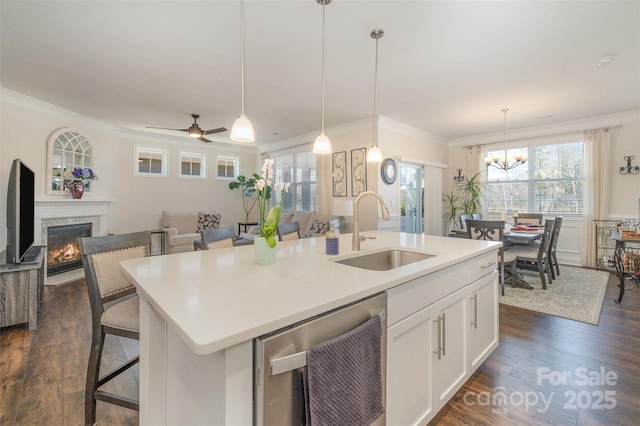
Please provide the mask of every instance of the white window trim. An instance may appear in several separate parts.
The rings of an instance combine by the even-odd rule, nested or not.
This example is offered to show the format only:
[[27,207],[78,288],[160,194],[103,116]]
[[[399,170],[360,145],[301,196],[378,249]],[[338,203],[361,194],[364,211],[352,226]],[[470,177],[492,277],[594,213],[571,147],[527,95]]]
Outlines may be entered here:
[[[207,178],[206,159],[207,155],[203,153],[185,152],[180,152],[178,158],[178,177],[184,179],[190,179],[203,180]],[[182,174],[182,160],[184,156],[199,158],[201,161],[201,171],[200,175],[186,175]]]
[[[133,160],[133,164],[134,176],[149,177],[168,177],[167,170],[167,156],[168,158],[167,150],[163,149],[153,148],[142,146],[136,146]],[[161,173],[139,172],[139,167],[138,162],[140,153],[144,153],[161,154],[162,158],[162,164]]]
[[[219,155],[216,157],[215,170],[215,175],[216,179],[228,181],[235,180],[239,173],[240,163],[239,157],[235,157],[226,155]],[[234,176],[226,177],[228,176],[218,176],[218,166],[220,160],[224,160],[228,161],[230,160],[234,162]]]

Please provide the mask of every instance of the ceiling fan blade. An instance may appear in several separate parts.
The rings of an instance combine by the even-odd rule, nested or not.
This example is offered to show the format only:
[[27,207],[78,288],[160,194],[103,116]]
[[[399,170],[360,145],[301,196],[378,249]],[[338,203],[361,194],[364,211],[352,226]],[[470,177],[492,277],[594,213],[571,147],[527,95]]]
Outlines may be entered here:
[[223,127],[218,128],[204,131],[204,132],[205,135],[217,133],[223,132],[227,131],[227,128]]
[[180,131],[189,131],[189,128],[185,129],[180,129],[168,128],[158,127],[146,126],[146,128],[159,129],[167,130]]
[[202,137],[198,138],[198,139],[204,142],[211,143],[212,141],[203,137]]

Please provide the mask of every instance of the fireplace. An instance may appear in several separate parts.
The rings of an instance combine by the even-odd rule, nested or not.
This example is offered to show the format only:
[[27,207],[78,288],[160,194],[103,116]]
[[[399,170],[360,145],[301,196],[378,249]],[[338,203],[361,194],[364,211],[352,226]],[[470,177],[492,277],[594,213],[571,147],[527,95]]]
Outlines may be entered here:
[[92,237],[92,223],[81,223],[77,224],[61,225],[47,227],[47,277],[83,267],[77,240],[79,238],[88,237]]

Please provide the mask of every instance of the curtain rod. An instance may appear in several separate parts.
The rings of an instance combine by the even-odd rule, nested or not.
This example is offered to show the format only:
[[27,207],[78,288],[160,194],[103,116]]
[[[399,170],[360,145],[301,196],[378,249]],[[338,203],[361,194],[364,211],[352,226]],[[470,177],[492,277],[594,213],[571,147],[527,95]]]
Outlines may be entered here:
[[589,129],[584,130],[583,134],[591,134],[603,132],[607,132],[611,130],[616,130],[622,128],[622,126],[620,125],[617,125],[613,126],[599,128]]
[[[508,141],[510,142],[520,141],[523,140],[534,139],[542,137],[552,137],[559,136],[567,134],[577,134],[580,130],[574,130],[570,131],[566,131],[539,136],[529,137],[523,137],[516,139],[512,139]],[[609,126],[600,128],[588,129],[583,131],[582,134],[597,133],[603,131],[616,130],[622,128],[622,125],[616,125],[614,126]],[[467,149],[481,149],[489,145],[497,144],[499,142],[493,141],[494,142],[480,143],[481,144],[476,143],[471,145],[464,145],[460,148]]]

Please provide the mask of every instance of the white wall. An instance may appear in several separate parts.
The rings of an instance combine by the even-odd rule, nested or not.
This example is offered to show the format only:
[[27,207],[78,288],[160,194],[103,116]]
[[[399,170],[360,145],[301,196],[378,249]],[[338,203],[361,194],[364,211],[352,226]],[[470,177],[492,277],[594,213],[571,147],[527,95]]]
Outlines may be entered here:
[[[398,162],[405,162],[424,166],[425,195],[424,193],[425,229],[423,233],[433,235],[442,235],[442,208],[441,195],[443,190],[442,185],[443,170],[447,169],[448,147],[446,139],[431,133],[422,131],[381,116],[378,121],[379,127],[379,145],[385,158],[391,156]],[[392,193],[396,198],[395,211],[399,212],[399,200],[400,192],[398,179],[395,184],[389,186],[385,185],[378,169],[377,178],[381,194]]]
[[[99,179],[93,182],[93,192],[82,197],[104,200],[113,200],[109,209],[109,229],[115,233],[159,229],[162,209],[174,211],[217,211],[221,213],[223,225],[233,225],[244,220],[240,191],[228,190],[228,181],[216,179],[215,166],[217,154],[240,157],[240,173],[249,174],[260,170],[256,147],[241,147],[216,143],[206,144],[188,137],[160,135],[156,136],[120,130],[61,108],[3,89],[0,93],[0,219],[0,247],[6,246],[6,187],[11,161],[15,158],[21,158],[36,174],[36,200],[60,197],[70,198],[70,195],[53,196],[45,194],[48,137],[58,128],[68,127],[76,130],[91,142],[95,153],[94,167]],[[168,153],[168,177],[140,177],[133,174],[135,145],[167,149]],[[178,178],[178,155],[181,150],[207,154],[207,180],[202,180]]]
[[[410,162],[416,164],[426,165],[425,215],[431,215],[425,219],[427,226],[426,233],[441,235],[441,213],[442,171],[445,167],[448,153],[445,139],[380,116],[378,120],[378,142],[383,158],[391,157],[398,161]],[[333,152],[346,151],[347,161],[347,197],[341,199],[353,200],[351,180],[351,150],[365,147],[368,151],[373,144],[373,117],[342,125],[325,129],[325,133],[330,138]],[[399,179],[392,185],[386,185],[382,180],[380,172],[380,164],[367,164],[367,189],[378,193],[383,197],[393,219],[398,219],[400,212],[399,202],[400,198]],[[378,229],[378,222],[381,217],[378,201],[373,197],[366,197],[361,200],[359,211],[360,230]],[[273,153],[280,149],[284,149],[303,144],[311,144],[317,133],[310,133],[299,137],[267,146],[261,146],[258,150]],[[329,156],[324,169],[330,202],[329,211],[332,205],[332,175],[331,156]],[[353,218],[348,218],[347,231],[351,232]]]
[[[626,164],[623,157],[629,155],[635,155],[634,165],[640,165],[640,110],[631,112],[588,118],[553,125],[516,129],[508,132],[508,147],[513,148],[537,142],[544,143],[558,143],[574,140],[583,140],[583,130],[621,125],[621,129],[611,130],[612,149],[611,160],[612,175],[611,200],[608,218],[614,219],[626,217],[636,218],[639,214],[638,207],[640,196],[640,175],[621,175],[617,172],[619,167]],[[501,132],[473,136],[449,141],[448,160],[449,168],[445,178],[444,186],[446,191],[452,182],[457,168],[462,168],[464,174],[470,173],[467,161],[468,151],[465,146],[487,145],[501,148],[503,136]],[[582,247],[583,227],[592,225],[583,223],[581,216],[564,215],[563,226],[557,249],[560,263],[579,265]]]

